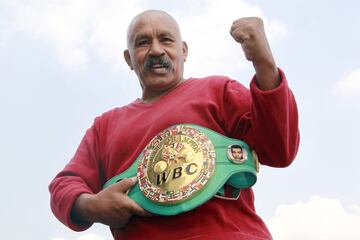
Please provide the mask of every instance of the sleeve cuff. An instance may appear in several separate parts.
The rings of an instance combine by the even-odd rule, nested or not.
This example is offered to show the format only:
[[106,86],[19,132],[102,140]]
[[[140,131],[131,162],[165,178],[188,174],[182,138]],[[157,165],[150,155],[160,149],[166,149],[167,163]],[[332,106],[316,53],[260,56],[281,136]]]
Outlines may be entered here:
[[286,77],[284,72],[279,68],[278,69],[280,77],[280,84],[276,87],[272,89],[268,90],[263,90],[259,88],[257,83],[256,76],[255,74],[250,83],[250,89],[252,93],[267,95],[265,94],[272,94],[281,91],[285,88],[288,88],[288,85]]
[[65,224],[71,229],[78,232],[86,230],[92,226],[93,224],[94,223],[89,223],[83,222],[85,223],[81,223],[74,221],[71,217],[71,211],[74,204],[76,200],[81,194],[86,193],[93,194],[92,192],[87,189],[79,189],[79,190],[75,192],[70,195],[68,200],[69,202],[66,209],[65,210],[66,217]]

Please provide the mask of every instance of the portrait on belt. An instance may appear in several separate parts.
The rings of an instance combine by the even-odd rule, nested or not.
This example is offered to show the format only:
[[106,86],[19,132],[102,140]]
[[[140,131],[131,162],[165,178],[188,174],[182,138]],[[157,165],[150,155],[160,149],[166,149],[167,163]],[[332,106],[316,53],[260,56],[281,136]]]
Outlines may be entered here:
[[239,164],[244,163],[247,159],[247,152],[244,148],[239,145],[229,145],[227,155],[229,160],[235,163]]

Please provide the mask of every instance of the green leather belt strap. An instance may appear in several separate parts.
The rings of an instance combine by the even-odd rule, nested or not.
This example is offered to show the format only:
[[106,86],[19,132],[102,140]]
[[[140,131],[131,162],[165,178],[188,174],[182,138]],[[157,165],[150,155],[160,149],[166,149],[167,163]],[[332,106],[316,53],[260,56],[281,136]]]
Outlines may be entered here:
[[[225,183],[237,189],[250,188],[257,181],[258,162],[255,152],[250,150],[248,145],[240,140],[229,138],[207,128],[192,124],[177,124],[166,129],[153,138],[131,167],[119,175],[115,176],[105,183],[104,188],[123,179],[138,175],[138,183],[129,191],[128,196],[147,211],[161,215],[174,215],[191,210],[201,205],[210,199],[223,187]],[[242,158],[237,158],[236,152],[240,149]]]

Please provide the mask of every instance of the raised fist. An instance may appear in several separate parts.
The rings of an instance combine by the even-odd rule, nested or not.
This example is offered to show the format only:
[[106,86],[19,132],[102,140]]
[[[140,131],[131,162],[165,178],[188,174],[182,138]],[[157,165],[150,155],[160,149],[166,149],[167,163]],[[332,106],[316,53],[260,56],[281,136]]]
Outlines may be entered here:
[[250,61],[256,62],[269,61],[273,61],[272,53],[271,52],[270,47],[267,40],[262,19],[257,17],[249,17],[245,18],[241,18],[234,21],[231,27],[230,33],[235,40],[240,43],[247,59]]
[[258,85],[261,89],[266,90],[274,88],[280,83],[279,75],[274,58],[273,58],[270,47],[267,40],[262,19],[255,17],[248,17],[246,18],[241,18],[234,21],[231,27],[230,33],[235,40],[240,43],[245,54],[246,59],[252,62],[255,69]]

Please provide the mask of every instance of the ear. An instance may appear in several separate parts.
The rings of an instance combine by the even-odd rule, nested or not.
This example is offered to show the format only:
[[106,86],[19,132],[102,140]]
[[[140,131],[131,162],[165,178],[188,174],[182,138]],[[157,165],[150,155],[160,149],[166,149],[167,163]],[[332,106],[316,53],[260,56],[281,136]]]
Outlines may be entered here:
[[125,52],[123,53],[125,61],[126,61],[131,70],[133,70],[133,67],[130,56],[129,52],[127,49],[123,51]]
[[184,63],[186,61],[188,53],[188,47],[186,42],[184,40],[182,44],[182,48],[184,59]]

